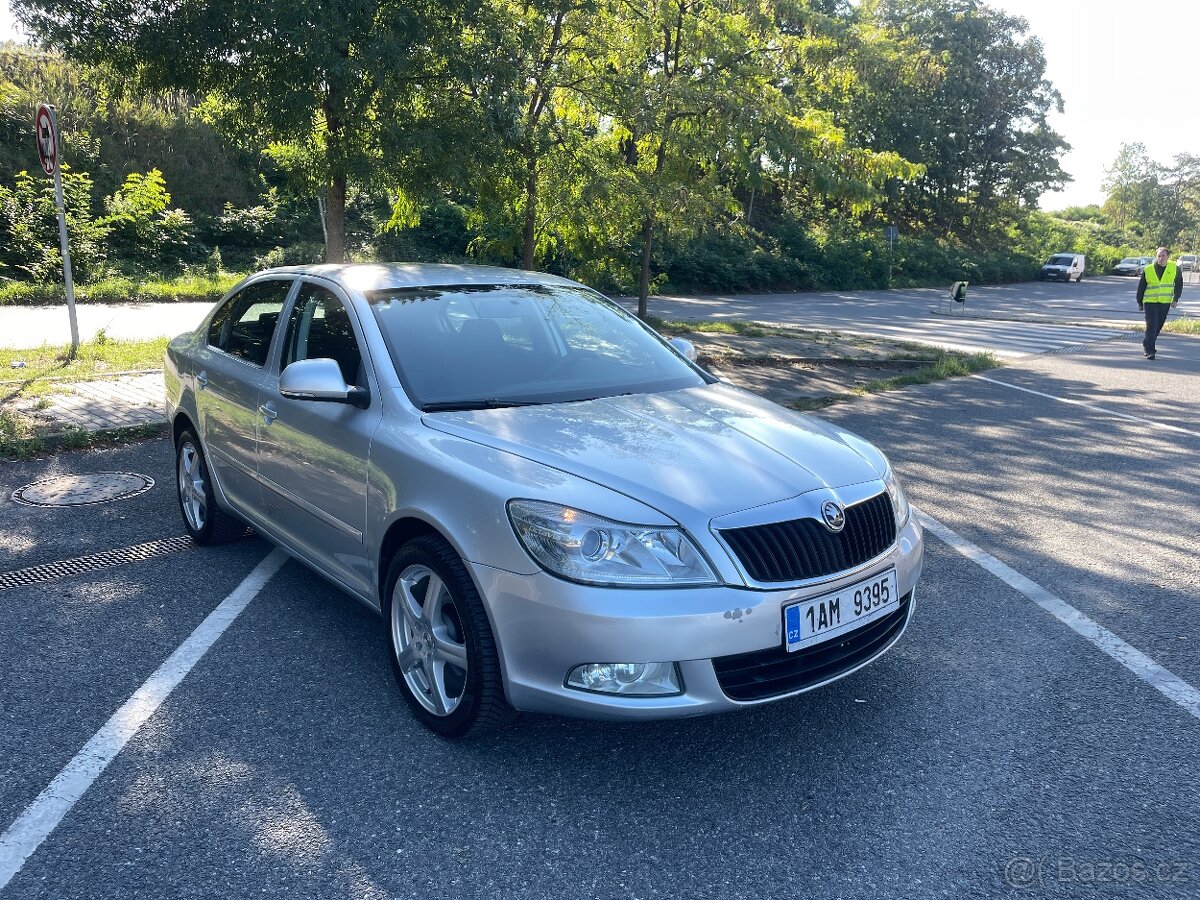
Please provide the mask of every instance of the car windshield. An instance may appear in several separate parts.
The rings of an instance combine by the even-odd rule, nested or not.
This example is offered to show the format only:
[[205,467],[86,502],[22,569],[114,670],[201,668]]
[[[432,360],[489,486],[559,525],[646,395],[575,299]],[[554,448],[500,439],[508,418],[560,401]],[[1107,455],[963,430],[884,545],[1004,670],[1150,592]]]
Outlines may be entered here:
[[1068,255],[1058,255],[1051,258],[1046,265],[1069,266],[1073,263],[1073,257]]
[[1136,258],[1125,258],[1120,261],[1120,265],[1135,265],[1140,264],[1140,260]]
[[411,400],[424,411],[474,409],[586,400],[623,394],[650,393],[694,387],[708,383],[705,377],[635,318],[599,294],[569,285],[505,284],[386,289],[368,292],[368,299],[400,378]]

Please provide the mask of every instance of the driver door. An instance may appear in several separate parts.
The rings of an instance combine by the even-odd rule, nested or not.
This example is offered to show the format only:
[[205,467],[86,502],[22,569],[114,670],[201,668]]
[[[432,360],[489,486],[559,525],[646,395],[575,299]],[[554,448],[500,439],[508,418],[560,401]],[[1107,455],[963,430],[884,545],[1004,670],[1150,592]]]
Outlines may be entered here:
[[[356,592],[372,596],[373,572],[364,539],[368,466],[371,440],[381,420],[381,398],[363,347],[361,330],[347,302],[331,288],[308,280],[301,282],[286,325],[278,365],[262,385],[258,451],[258,470],[266,518],[284,541]],[[372,400],[366,410],[344,403],[289,399],[279,393],[279,375],[291,362],[314,358],[330,358],[338,362],[347,383],[368,389]]]

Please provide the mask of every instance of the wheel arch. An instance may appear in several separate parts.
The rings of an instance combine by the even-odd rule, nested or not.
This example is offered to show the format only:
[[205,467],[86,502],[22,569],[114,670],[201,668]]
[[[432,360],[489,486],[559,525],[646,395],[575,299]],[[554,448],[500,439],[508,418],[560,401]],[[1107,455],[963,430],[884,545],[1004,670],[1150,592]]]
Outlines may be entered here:
[[379,545],[376,573],[376,588],[379,613],[384,613],[386,609],[386,584],[392,560],[401,547],[416,538],[427,535],[436,537],[445,543],[463,562],[463,566],[481,600],[496,645],[506,693],[508,680],[507,666],[502,647],[502,638],[496,627],[496,623],[489,599],[479,584],[461,549],[442,529],[425,519],[410,514],[399,517],[389,524]]
[[438,528],[426,520],[411,515],[399,518],[389,524],[380,542],[377,565],[376,587],[380,611],[384,608],[387,575],[393,558],[400,548],[413,539],[425,535],[435,535],[454,549],[454,543]]
[[175,417],[172,423],[172,436],[173,444],[178,445],[179,438],[184,430],[189,430],[199,438],[196,426],[189,416],[186,412],[179,412]]

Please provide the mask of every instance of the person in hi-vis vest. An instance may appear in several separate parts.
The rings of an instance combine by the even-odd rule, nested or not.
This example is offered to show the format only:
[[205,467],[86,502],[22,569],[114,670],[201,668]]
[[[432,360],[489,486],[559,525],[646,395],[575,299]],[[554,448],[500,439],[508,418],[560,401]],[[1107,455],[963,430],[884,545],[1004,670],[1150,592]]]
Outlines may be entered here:
[[1182,274],[1174,262],[1170,261],[1168,248],[1159,247],[1153,264],[1145,267],[1140,278],[1137,293],[1138,309],[1144,311],[1146,324],[1143,345],[1146,358],[1153,360],[1156,356],[1156,340],[1167,319],[1170,308],[1177,305],[1182,292],[1183,283]]

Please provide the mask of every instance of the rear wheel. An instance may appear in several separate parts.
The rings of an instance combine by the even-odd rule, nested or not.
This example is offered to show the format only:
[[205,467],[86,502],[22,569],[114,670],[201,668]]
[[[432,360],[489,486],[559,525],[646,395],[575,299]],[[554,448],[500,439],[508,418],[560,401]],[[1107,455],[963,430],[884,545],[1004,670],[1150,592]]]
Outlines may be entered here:
[[204,453],[199,442],[190,430],[183,430],[176,442],[177,470],[177,496],[187,531],[195,542],[203,545],[227,542],[242,536],[245,532],[245,524],[218,505]]
[[406,701],[417,718],[435,733],[452,738],[472,737],[500,728],[517,716],[505,699],[497,648],[482,601],[458,554],[440,537],[427,535],[412,540],[401,548],[389,565],[383,611],[393,670]]

